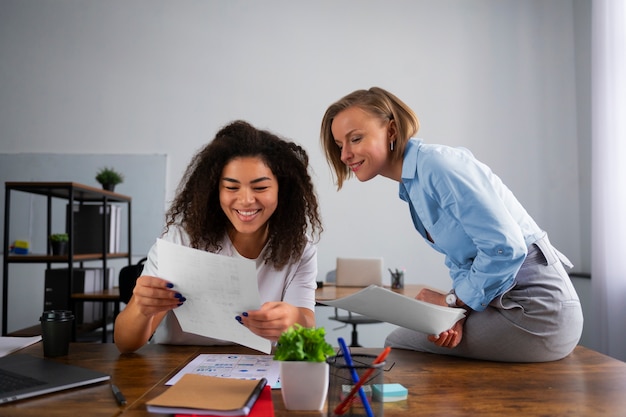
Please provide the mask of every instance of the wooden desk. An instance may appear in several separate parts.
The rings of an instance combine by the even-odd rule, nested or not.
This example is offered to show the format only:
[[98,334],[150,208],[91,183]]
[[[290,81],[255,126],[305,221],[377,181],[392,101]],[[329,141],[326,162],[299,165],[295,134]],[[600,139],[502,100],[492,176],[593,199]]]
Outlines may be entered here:
[[[327,284],[325,283],[323,287],[316,289],[315,296],[317,303],[321,304],[325,301],[341,298],[348,296],[363,289],[365,287],[354,287],[336,286],[333,284]],[[408,284],[402,289],[392,289],[388,286],[383,286],[397,293],[405,295],[409,297],[414,298],[425,285]]]
[[[531,364],[507,364],[455,358],[395,349],[388,357],[385,382],[398,382],[408,388],[409,400],[394,403],[385,403],[384,417],[407,416],[482,416],[568,416],[600,416],[623,417],[626,406],[626,364],[583,347],[577,347],[573,354],[561,361]],[[125,395],[128,401],[126,408],[118,407],[107,383],[103,383],[0,406],[0,415],[5,416],[108,416],[123,416],[140,417],[159,416],[146,411],[145,402],[167,389],[163,384],[198,353],[257,353],[241,347],[207,347],[148,345],[133,354],[119,354],[114,344],[98,344],[76,343],[71,345],[69,356],[54,360],[107,372]],[[276,390],[272,393],[276,416],[326,417],[326,412],[290,412],[284,409],[280,392]],[[42,356],[42,344],[37,344],[20,351]],[[353,352],[377,354],[381,349],[359,348]]]

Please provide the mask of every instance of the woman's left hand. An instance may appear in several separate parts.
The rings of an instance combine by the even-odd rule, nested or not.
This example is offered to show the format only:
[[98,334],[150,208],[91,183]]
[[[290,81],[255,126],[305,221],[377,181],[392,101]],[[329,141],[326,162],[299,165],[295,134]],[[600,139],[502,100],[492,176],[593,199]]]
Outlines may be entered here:
[[428,340],[432,342],[436,345],[441,347],[454,348],[461,342],[463,334],[463,326],[466,318],[462,318],[454,324],[453,328],[443,332],[438,335],[429,335]]
[[238,320],[255,334],[273,341],[277,341],[281,334],[296,323],[298,323],[305,327],[311,327],[315,325],[314,315],[311,310],[303,308],[299,308],[285,302],[265,302],[259,310],[254,310],[243,313]]

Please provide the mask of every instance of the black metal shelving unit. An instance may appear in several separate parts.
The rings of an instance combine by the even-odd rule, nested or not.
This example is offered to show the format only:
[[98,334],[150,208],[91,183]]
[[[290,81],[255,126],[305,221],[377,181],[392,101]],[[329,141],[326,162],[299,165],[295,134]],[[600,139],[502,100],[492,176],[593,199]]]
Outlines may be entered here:
[[[71,278],[76,262],[81,265],[85,262],[100,262],[104,271],[103,292],[108,288],[107,262],[111,259],[127,258],[129,266],[132,262],[131,249],[131,197],[113,192],[73,182],[5,182],[5,213],[4,220],[2,310],[2,336],[8,335],[8,320],[9,282],[10,276],[9,265],[14,264],[36,263],[47,264],[47,269],[53,264],[66,264],[68,268],[68,273]],[[34,194],[46,197],[47,207],[47,222],[46,239],[50,236],[52,219],[53,199],[66,200],[71,208],[75,204],[92,203],[102,204],[105,209],[111,203],[123,204],[127,205],[127,252],[119,253],[109,253],[109,234],[107,228],[106,216],[102,216],[102,252],[85,254],[75,254],[73,216],[67,216],[69,240],[69,251],[67,255],[52,255],[48,244],[46,254],[32,254],[18,255],[9,253],[9,245],[11,209],[11,197],[13,192],[20,192]],[[103,316],[103,341],[106,341],[106,315]],[[71,279],[68,279],[68,298],[72,296]],[[103,302],[103,315],[105,313],[106,302]]]

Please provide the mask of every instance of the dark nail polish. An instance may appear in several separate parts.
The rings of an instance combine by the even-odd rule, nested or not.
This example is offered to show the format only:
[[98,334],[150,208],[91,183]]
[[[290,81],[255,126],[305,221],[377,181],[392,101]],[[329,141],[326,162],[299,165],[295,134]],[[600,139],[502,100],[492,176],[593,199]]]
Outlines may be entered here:
[[182,294],[178,293],[177,294],[176,292],[175,297],[181,299],[183,298]]
[[174,286],[175,285],[171,283],[167,283],[166,286],[168,288],[173,288]]
[[244,317],[248,317],[248,313],[247,312],[243,312],[242,314]]
[[241,323],[242,322],[242,318],[240,316],[236,316],[235,319],[239,322]]

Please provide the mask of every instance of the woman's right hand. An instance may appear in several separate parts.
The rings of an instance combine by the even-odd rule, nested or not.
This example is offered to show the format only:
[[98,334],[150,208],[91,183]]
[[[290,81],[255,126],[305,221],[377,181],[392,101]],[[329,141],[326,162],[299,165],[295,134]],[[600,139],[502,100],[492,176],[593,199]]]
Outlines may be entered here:
[[136,281],[132,296],[128,304],[118,315],[115,322],[115,334],[114,341],[120,352],[124,353],[133,352],[146,344],[168,311],[178,307],[184,303],[185,299],[167,280],[152,276],[142,275]]
[[[466,318],[464,317],[455,323],[452,328],[437,335],[429,335],[428,340],[440,347],[454,348],[461,342],[463,335],[463,328]],[[423,287],[415,298],[432,304],[443,306],[447,306],[445,299],[446,295],[436,291]]]
[[181,306],[187,299],[179,293],[173,288],[173,284],[168,281],[158,277],[143,275],[138,278],[135,285],[131,302],[135,304],[140,313],[146,316],[151,316],[160,312],[165,312]]

